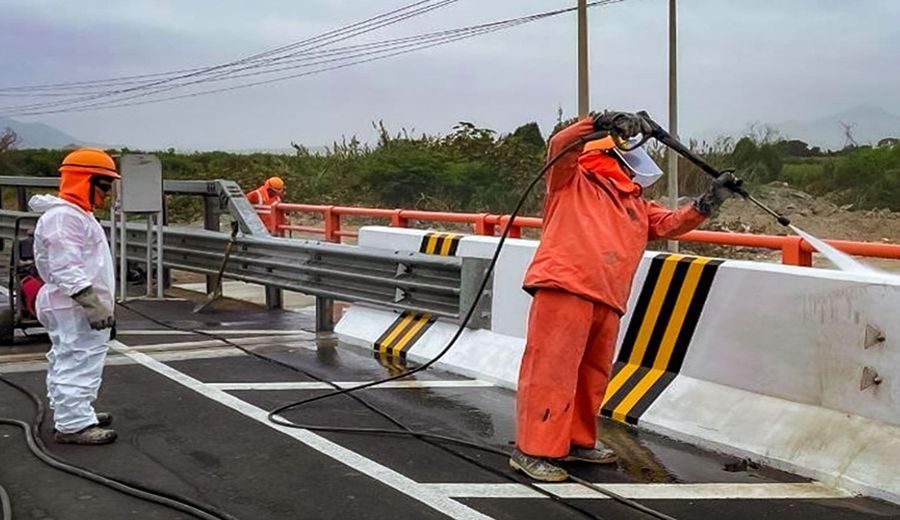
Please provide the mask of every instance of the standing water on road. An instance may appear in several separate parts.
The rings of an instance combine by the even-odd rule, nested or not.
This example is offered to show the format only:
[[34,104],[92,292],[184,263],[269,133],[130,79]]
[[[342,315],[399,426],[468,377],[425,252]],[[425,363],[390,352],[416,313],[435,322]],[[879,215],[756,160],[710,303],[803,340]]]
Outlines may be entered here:
[[814,236],[792,224],[788,226],[796,233],[813,246],[817,250],[824,255],[841,270],[850,272],[863,273],[878,273],[879,271],[860,262],[848,255],[840,251]]

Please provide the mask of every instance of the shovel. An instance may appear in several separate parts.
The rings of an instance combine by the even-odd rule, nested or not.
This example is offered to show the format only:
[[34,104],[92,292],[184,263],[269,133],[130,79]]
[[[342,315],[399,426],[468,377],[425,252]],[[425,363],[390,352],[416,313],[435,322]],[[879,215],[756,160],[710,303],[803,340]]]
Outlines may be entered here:
[[223,275],[225,270],[235,243],[239,228],[238,222],[232,222],[232,230],[229,241],[226,245],[222,262],[219,269],[213,290],[207,294],[205,301],[201,302],[193,308],[193,313],[199,313],[203,311],[208,307],[216,300],[222,296]]

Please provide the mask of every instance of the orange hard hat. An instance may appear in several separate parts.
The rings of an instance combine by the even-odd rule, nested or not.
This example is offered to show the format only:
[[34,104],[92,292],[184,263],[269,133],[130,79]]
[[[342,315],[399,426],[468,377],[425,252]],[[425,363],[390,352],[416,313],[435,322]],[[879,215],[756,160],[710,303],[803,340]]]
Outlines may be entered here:
[[112,157],[103,150],[95,148],[80,148],[68,154],[64,159],[59,169],[62,174],[81,174],[93,176],[97,175],[119,179],[120,177],[117,172],[115,163]]
[[[86,211],[91,211],[96,207],[103,204],[109,192],[111,181],[122,178],[117,172],[115,162],[111,156],[101,149],[91,148],[80,148],[68,154],[64,159],[59,169],[61,173],[60,184],[60,197],[80,207]],[[101,181],[96,181],[97,178],[105,179],[105,184]],[[97,188],[105,186],[106,192]]]
[[284,188],[284,182],[282,178],[274,176],[267,179],[265,184],[269,189],[277,191],[282,191]]

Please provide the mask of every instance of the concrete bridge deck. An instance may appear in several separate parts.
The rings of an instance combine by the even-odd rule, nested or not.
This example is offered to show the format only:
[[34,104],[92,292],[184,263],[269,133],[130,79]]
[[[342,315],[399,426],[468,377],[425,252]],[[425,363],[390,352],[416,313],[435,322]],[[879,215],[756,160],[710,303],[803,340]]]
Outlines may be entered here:
[[[164,323],[166,327],[126,308],[119,308],[119,342],[110,356],[97,409],[113,413],[120,440],[107,447],[54,446],[47,426],[42,434],[53,452],[80,465],[191,497],[216,506],[241,519],[541,519],[576,519],[585,518],[642,519],[651,517],[574,484],[547,485],[542,488],[565,499],[556,501],[525,485],[525,480],[510,471],[504,457],[452,445],[442,445],[404,437],[315,432],[277,427],[266,421],[266,410],[329,390],[319,379],[344,385],[381,378],[402,369],[374,358],[368,351],[338,344],[333,335],[313,333],[314,316],[303,312],[271,312],[254,305],[229,300],[218,302],[208,314],[192,315],[189,300],[129,303],[129,307]],[[839,519],[900,518],[900,507],[830,489],[807,479],[705,451],[603,420],[603,439],[618,450],[622,459],[616,467],[567,466],[575,474],[679,519],[718,518],[757,520],[770,518]],[[463,438],[507,450],[513,438],[514,394],[491,384],[432,369],[412,380],[362,392],[363,397],[415,429]],[[188,517],[43,466],[27,451],[20,431],[0,426],[0,482],[10,493],[16,519],[74,520],[102,518],[180,519]],[[291,421],[321,425],[390,428],[390,422],[343,396],[283,414]],[[44,393],[46,338],[24,336],[17,347],[0,350],[0,372],[40,394]],[[33,415],[28,399],[2,386],[0,415],[27,420]],[[294,370],[250,356],[225,343],[187,330],[204,330],[298,369]]]

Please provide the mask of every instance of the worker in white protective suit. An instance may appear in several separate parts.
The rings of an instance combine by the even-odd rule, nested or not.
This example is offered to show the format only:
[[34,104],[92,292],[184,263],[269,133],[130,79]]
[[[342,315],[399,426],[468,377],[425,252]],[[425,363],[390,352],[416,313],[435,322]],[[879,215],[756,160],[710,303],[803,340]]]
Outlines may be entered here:
[[114,322],[114,297],[115,285],[113,261],[105,233],[92,211],[105,203],[115,179],[119,179],[114,160],[101,149],[81,148],[69,154],[60,167],[61,176],[59,196],[38,195],[29,200],[31,210],[41,214],[34,233],[34,251],[37,270],[45,284],[38,294],[36,305],[37,317],[47,330],[52,343],[48,358],[47,388],[50,406],[54,413],[55,441],[62,443],[95,445],[112,443],[116,438],[116,432],[106,427],[113,421],[108,413],[95,413],[93,406],[101,383],[102,371]]

